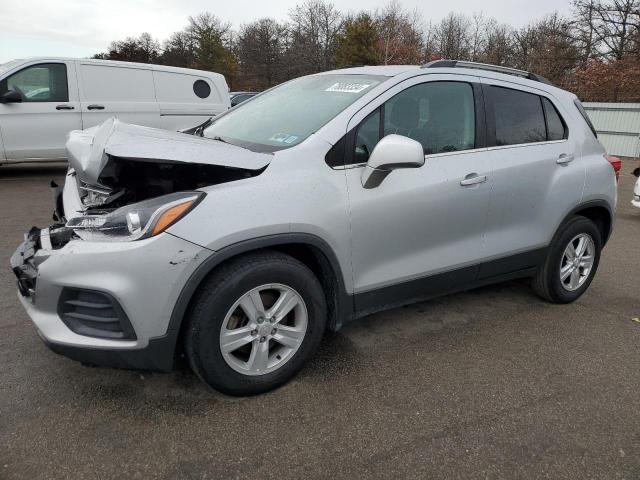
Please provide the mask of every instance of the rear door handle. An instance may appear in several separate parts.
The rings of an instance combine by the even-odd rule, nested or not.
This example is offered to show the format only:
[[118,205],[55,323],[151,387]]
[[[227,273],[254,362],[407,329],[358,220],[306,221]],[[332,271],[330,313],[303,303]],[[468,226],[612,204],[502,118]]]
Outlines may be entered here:
[[463,186],[470,186],[482,183],[487,181],[487,176],[485,175],[478,175],[474,173],[475,174],[471,174],[467,175],[464,179],[460,181],[460,185]]
[[104,110],[105,107],[102,105],[98,105],[92,104],[87,107],[88,110]]
[[556,161],[557,164],[567,164],[573,161],[575,157],[574,156],[573,154],[564,154],[564,153],[560,155],[559,156]]
[[56,110],[72,110],[76,107],[69,105],[57,105],[56,108]]

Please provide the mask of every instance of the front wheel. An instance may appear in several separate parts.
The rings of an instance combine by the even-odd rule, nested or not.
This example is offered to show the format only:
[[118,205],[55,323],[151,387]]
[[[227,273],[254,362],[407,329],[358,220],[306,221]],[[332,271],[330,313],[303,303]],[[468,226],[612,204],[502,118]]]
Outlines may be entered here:
[[585,292],[593,279],[598,266],[602,247],[602,241],[600,232],[594,222],[587,218],[577,215],[567,222],[556,235],[550,247],[546,261],[537,273],[533,283],[533,288],[540,296],[553,303],[566,303],[573,302]]
[[250,395],[266,392],[283,384],[299,371],[316,350],[322,337],[326,321],[326,302],[320,282],[306,266],[292,257],[275,251],[244,256],[224,266],[210,277],[200,289],[194,301],[185,335],[187,357],[192,368],[203,381],[218,390],[231,395]]

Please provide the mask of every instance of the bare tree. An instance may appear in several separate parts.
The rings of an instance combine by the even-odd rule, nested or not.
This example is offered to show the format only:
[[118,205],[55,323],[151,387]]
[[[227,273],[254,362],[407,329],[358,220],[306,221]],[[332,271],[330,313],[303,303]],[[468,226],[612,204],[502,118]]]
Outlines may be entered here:
[[634,51],[634,38],[640,28],[640,0],[611,0],[605,3],[599,3],[595,9],[595,13],[597,17],[597,21],[595,25],[599,40],[603,43],[606,49],[605,56],[616,60],[621,60],[625,55]]
[[486,39],[483,53],[481,58],[483,62],[498,65],[507,65],[510,61],[513,54],[513,32],[510,26],[500,24],[494,19],[489,19],[486,23],[486,27],[485,31]]
[[288,69],[286,65],[286,55],[288,44],[288,35],[286,25],[280,23],[275,20],[266,18],[258,20],[249,24],[242,26],[238,35],[235,47],[235,51],[239,63],[240,77],[243,87],[258,90],[262,90],[275,85],[287,79],[288,75]]
[[464,15],[451,12],[438,25],[436,29],[436,37],[440,53],[443,58],[466,60],[471,60],[471,21]]
[[409,63],[419,63],[422,59],[423,55],[422,51],[423,43],[421,24],[421,16],[417,10],[409,11],[405,10],[397,0],[393,0],[375,14],[379,35],[379,63],[383,65]]
[[581,52],[581,62],[583,65],[593,58],[597,58],[600,54],[599,50],[602,43],[597,30],[597,20],[598,16],[596,12],[600,2],[597,0],[573,0],[572,7],[572,19],[569,23],[571,36],[576,43]]
[[326,70],[333,68],[335,51],[342,25],[342,16],[334,5],[323,0],[308,0],[289,11],[290,20],[289,30],[291,37],[291,47],[289,51],[291,64],[296,66],[295,74],[303,74]]

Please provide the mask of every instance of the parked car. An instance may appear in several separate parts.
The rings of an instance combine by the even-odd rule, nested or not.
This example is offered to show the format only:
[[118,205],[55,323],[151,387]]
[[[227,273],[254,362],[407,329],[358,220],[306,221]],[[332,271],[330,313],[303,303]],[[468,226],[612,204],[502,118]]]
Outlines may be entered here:
[[544,299],[561,304],[574,301],[588,289],[597,269],[602,249],[610,235],[617,196],[616,173],[576,97],[527,72],[464,62],[447,61],[418,66],[363,67],[320,73],[287,82],[216,118],[198,135],[186,135],[108,121],[95,128],[71,134],[68,145],[70,168],[56,208],[57,223],[44,230],[33,228],[11,259],[22,302],[46,343],[55,351],[84,363],[170,371],[176,352],[183,352],[197,375],[210,386],[232,395],[256,394],[277,387],[291,378],[312,357],[326,329],[336,331],[347,321],[375,312],[444,294],[515,278],[532,278],[533,289]]
[[638,178],[635,184],[632,203],[633,206],[640,208],[640,178]]
[[25,60],[16,60],[0,66],[0,163],[61,160],[66,158],[65,145],[67,134],[73,130],[85,129],[103,123],[106,119],[115,116],[124,121],[146,126],[175,130],[186,128],[226,111],[230,106],[227,84],[223,76],[216,73],[155,65],[87,59],[38,58]]
[[257,95],[257,92],[241,91],[243,92],[230,92],[230,98],[232,107],[237,105]]

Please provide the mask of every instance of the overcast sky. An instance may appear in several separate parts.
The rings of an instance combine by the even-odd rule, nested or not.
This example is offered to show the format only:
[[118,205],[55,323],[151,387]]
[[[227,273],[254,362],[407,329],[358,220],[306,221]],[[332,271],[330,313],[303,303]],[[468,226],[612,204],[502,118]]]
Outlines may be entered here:
[[[148,32],[161,41],[175,31],[180,30],[187,25],[187,17],[207,10],[236,26],[263,17],[285,19],[290,8],[296,4],[298,0],[234,0],[230,1],[210,0],[0,0],[0,63],[16,58],[35,56],[61,56],[86,57],[105,49],[111,41]],[[453,0],[439,1],[401,0],[404,6],[411,9],[417,7],[426,20],[438,21],[450,11],[461,12],[470,14],[481,10],[487,16],[492,16],[502,22],[518,26],[524,25],[545,14],[555,11],[566,14],[569,10],[569,0],[485,0],[481,2],[470,0]],[[343,12],[365,9],[372,10],[385,4],[386,0],[333,0],[334,4]]]

